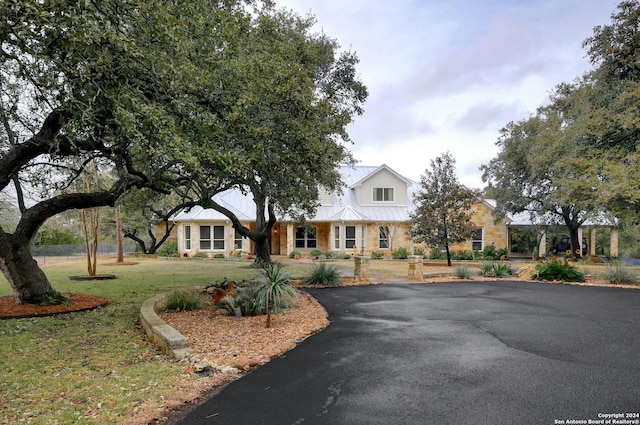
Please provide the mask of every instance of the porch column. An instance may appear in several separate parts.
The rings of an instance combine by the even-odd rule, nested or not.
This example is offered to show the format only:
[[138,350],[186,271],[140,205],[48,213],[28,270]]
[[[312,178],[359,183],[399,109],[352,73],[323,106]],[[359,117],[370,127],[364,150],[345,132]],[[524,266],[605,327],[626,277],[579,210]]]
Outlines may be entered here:
[[618,235],[618,229],[616,228],[611,228],[610,237],[610,253],[611,257],[617,257],[619,256]]
[[583,234],[583,230],[581,226],[579,229],[578,227],[578,247],[580,255],[581,257],[582,255],[582,246]]
[[596,255],[596,239],[597,229],[595,228],[591,228],[589,232],[590,236],[589,241],[589,255]]
[[295,230],[292,223],[288,222],[290,223],[287,223],[286,232],[286,252],[283,254],[288,256],[290,253],[294,251],[294,242]]
[[542,257],[546,255],[546,232],[542,232],[540,239],[538,251],[539,257]]

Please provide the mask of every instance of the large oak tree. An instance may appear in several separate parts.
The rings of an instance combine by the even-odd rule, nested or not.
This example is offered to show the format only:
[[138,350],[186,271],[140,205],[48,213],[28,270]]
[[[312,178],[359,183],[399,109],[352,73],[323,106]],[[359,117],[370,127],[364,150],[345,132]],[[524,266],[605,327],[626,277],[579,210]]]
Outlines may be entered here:
[[[0,1],[0,124],[0,191],[12,184],[20,199],[24,187],[34,194],[29,202],[20,202],[21,216],[14,231],[0,228],[0,268],[10,283],[18,303],[36,303],[57,294],[30,254],[29,244],[46,219],[66,210],[112,205],[131,187],[149,187],[166,192],[189,177],[191,134],[215,114],[222,93],[211,93],[208,106],[202,106],[202,96],[195,96],[203,79],[211,80],[214,69],[201,67],[202,63],[219,61],[227,39],[250,14],[241,1],[149,1],[107,0],[99,2],[33,1]],[[96,161],[115,170],[115,178],[110,188],[93,192],[75,192],[70,189],[89,161]],[[225,166],[225,153],[214,137],[209,149],[216,152],[212,168]],[[204,48],[193,40],[206,35],[209,44]]]
[[[225,87],[228,104],[222,113],[224,145],[233,152],[234,158],[227,169],[209,168],[211,149],[205,149],[192,153],[201,167],[193,172],[194,180],[191,186],[204,207],[214,208],[228,217],[239,234],[253,240],[256,250],[256,262],[270,262],[269,236],[278,217],[298,218],[313,214],[318,204],[318,192],[321,187],[331,192],[340,189],[338,166],[354,162],[347,147],[350,139],[346,129],[355,115],[362,113],[362,105],[367,96],[366,87],[357,79],[355,67],[358,61],[354,52],[340,52],[337,42],[323,34],[311,31],[316,20],[311,16],[302,17],[291,12],[267,7],[246,25],[234,40],[225,62],[226,80],[216,81],[207,91]],[[212,200],[214,193],[233,187],[251,194],[256,207],[256,220],[254,229],[243,225],[234,213]],[[210,143],[209,139],[202,139],[203,144]]]

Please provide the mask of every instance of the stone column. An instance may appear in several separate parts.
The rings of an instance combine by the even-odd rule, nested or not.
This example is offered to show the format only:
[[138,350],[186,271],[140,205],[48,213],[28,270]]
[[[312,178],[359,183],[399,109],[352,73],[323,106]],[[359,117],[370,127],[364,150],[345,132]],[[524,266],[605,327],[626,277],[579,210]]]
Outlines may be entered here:
[[424,276],[423,267],[423,257],[418,255],[409,255],[408,258],[408,279],[413,280],[422,281]]
[[596,255],[596,239],[597,229],[595,228],[591,228],[590,230],[589,251],[589,255]]
[[369,280],[370,275],[369,274],[369,268],[370,256],[354,256],[354,279],[357,281],[364,281]]
[[619,256],[618,235],[618,229],[616,228],[611,228],[610,237],[610,253],[611,257],[617,257]]

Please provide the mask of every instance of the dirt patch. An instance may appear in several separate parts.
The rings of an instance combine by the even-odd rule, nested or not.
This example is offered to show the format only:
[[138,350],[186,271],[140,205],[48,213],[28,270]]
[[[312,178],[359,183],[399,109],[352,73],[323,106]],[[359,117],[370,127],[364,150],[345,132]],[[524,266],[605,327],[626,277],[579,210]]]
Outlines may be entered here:
[[67,298],[69,302],[65,304],[53,305],[48,306],[31,304],[16,304],[15,297],[11,296],[0,297],[0,319],[10,319],[41,316],[47,316],[72,312],[87,310],[106,305],[110,302],[105,298],[97,296],[85,294],[62,294]]

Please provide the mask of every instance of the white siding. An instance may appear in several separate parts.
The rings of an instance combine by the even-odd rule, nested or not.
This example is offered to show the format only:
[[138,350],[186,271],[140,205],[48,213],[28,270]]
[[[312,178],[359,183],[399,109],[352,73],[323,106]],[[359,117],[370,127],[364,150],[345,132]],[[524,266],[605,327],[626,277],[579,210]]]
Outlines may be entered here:
[[[406,182],[384,168],[369,178],[363,181],[361,185],[355,188],[357,200],[359,205],[407,205],[407,186]],[[394,202],[390,203],[386,203],[373,202],[373,188],[394,188]]]
[[331,206],[332,204],[333,198],[333,194],[329,192],[325,189],[320,187],[319,192],[319,201],[321,205],[326,206]]

